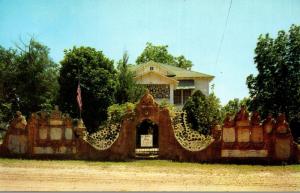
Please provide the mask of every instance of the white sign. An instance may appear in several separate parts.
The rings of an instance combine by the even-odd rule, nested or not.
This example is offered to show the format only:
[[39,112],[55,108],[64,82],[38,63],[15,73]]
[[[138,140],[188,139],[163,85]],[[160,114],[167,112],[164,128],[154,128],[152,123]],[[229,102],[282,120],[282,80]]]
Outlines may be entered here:
[[141,135],[141,147],[152,147],[153,145],[153,135]]

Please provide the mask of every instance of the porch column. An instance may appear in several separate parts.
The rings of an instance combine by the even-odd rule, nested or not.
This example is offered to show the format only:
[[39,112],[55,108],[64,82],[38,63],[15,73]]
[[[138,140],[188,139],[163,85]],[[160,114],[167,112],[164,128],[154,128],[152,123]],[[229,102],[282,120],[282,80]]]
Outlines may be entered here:
[[181,89],[181,105],[183,106],[184,105],[183,102],[183,89]]
[[174,85],[172,84],[170,84],[170,104],[174,104]]

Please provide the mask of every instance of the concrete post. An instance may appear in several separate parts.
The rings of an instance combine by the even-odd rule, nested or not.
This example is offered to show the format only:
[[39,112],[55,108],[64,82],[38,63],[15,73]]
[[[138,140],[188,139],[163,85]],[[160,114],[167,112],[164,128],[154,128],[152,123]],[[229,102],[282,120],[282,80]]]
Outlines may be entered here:
[[174,104],[174,85],[172,84],[170,84],[170,104]]

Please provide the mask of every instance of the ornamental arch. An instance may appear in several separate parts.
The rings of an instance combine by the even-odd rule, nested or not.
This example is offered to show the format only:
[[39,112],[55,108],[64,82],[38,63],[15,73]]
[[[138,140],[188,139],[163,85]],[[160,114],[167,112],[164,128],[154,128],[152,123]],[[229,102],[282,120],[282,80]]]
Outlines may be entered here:
[[159,143],[158,145],[159,139],[159,129],[158,125],[154,122],[148,119],[146,119],[144,120],[136,126],[136,148],[159,148]]
[[[143,148],[154,148],[159,149],[158,154],[160,154],[160,150],[164,148],[164,131],[172,129],[171,120],[168,110],[163,108],[160,108],[158,104],[154,100],[153,96],[147,91],[145,95],[143,96],[133,112],[129,112],[124,120],[122,125],[122,129],[128,130],[128,133],[131,133],[129,141],[135,142],[131,147],[132,157],[136,157],[136,149]],[[143,137],[146,137],[151,135],[150,144],[142,144],[144,139]],[[151,132],[146,129],[152,129],[152,134]]]

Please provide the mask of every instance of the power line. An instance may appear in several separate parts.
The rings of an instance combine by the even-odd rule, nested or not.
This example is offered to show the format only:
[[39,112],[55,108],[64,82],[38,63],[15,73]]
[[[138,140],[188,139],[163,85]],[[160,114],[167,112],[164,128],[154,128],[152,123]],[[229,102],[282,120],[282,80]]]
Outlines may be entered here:
[[221,49],[223,42],[225,34],[226,29],[228,24],[228,21],[229,17],[232,4],[232,0],[230,0],[230,3],[227,15],[225,24],[221,39],[217,54],[216,62],[215,65],[216,63],[216,67],[219,61],[219,57],[221,50]]

